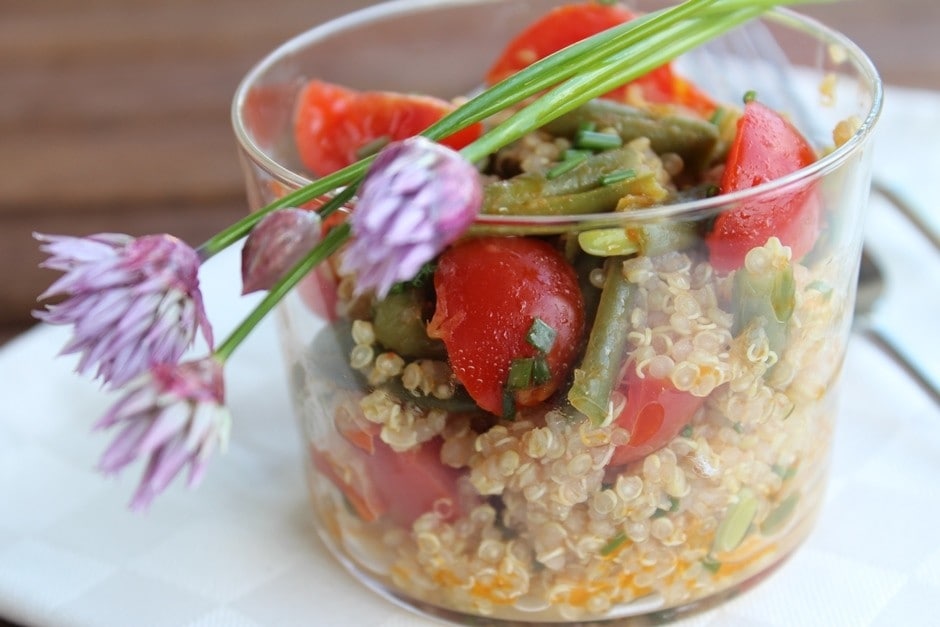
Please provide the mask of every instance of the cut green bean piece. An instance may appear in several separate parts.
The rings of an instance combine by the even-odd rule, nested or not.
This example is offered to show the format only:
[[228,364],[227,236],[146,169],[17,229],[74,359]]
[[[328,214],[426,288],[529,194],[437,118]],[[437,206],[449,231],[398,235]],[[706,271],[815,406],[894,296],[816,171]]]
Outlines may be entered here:
[[589,254],[603,257],[616,256],[627,256],[637,254],[652,256],[672,251],[684,250],[693,247],[701,239],[696,224],[688,222],[664,222],[593,230],[583,232],[578,235],[578,242],[582,249]]
[[555,119],[543,127],[548,133],[575,139],[583,123],[593,122],[597,128],[613,128],[624,142],[629,142],[639,137],[649,137],[652,148],[657,154],[678,153],[693,171],[699,171],[709,163],[718,142],[718,127],[708,121],[691,117],[675,115],[657,117],[639,109],[607,100],[595,99],[574,110]]
[[594,320],[602,291],[601,286],[595,284],[592,280],[592,273],[602,273],[604,260],[596,256],[583,253],[578,246],[578,253],[573,262],[584,304],[584,320]]
[[623,276],[621,268],[624,259],[620,257],[610,257],[605,265],[605,278],[598,308],[581,365],[574,372],[574,379],[568,394],[569,403],[596,424],[604,423],[610,411],[610,395],[619,380],[619,374],[627,353],[628,335],[630,330],[629,315],[634,303],[636,287]]
[[781,356],[786,347],[788,334],[788,324],[795,306],[795,284],[792,265],[788,263],[785,267],[758,274],[750,271],[745,267],[740,269],[735,273],[733,287],[734,298],[737,308],[732,331],[736,336],[752,325],[762,326],[766,334],[770,350]]
[[[599,186],[599,180],[602,176],[611,172],[632,169],[638,172],[649,172],[650,168],[645,165],[645,155],[634,147],[625,147],[593,155],[571,158],[584,160],[575,166],[578,166],[550,177],[546,174],[532,172],[521,174],[509,179],[490,183],[484,187],[483,211],[490,214],[499,213],[514,214],[508,208],[538,200],[547,196],[560,196],[592,190]],[[560,164],[568,163],[568,159]]]
[[628,256],[636,254],[639,250],[638,244],[629,238],[626,229],[619,227],[597,229],[578,233],[578,242],[582,250],[589,254],[602,257],[619,256]]
[[[662,188],[650,171],[639,176],[606,186],[600,186],[582,192],[558,195],[527,197],[511,203],[493,203],[489,197],[484,200],[483,213],[502,215],[546,215],[557,216],[612,212],[616,209],[620,200],[628,196],[641,197],[649,205],[654,203]],[[585,169],[583,166],[574,172]]]

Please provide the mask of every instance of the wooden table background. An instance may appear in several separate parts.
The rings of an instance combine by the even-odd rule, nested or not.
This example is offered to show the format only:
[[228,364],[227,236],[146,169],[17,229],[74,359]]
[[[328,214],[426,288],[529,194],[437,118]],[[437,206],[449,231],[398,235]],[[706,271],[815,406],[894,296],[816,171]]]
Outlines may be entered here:
[[[57,275],[37,268],[40,258],[32,232],[83,234],[106,230],[136,234],[170,231],[195,244],[246,212],[241,175],[229,121],[229,102],[240,77],[275,44],[332,16],[372,3],[368,0],[319,1],[315,0],[102,0],[4,0],[0,10],[0,260],[4,283],[0,293],[0,342],[27,327],[37,294]],[[804,7],[804,11],[844,31],[868,51],[889,83],[940,89],[940,49],[935,38],[940,22],[940,4],[934,0],[846,0],[836,4]]]

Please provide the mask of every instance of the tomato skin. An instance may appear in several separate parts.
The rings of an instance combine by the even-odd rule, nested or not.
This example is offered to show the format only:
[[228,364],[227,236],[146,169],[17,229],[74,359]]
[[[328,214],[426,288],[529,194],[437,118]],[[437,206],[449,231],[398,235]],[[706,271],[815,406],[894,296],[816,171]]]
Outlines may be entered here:
[[642,458],[665,446],[680,433],[703,404],[705,399],[676,389],[670,381],[647,376],[640,378],[633,367],[629,372],[619,390],[626,395],[626,405],[614,422],[631,433],[630,441],[616,448],[610,462],[612,466],[624,465]]
[[551,376],[545,384],[514,393],[516,405],[532,406],[548,398],[567,377],[576,356],[584,330],[584,305],[575,272],[561,254],[548,243],[534,238],[510,237],[483,237],[463,241],[446,250],[439,259],[434,279],[437,300],[435,312],[428,326],[429,336],[443,339],[454,374],[478,405],[497,416],[503,414],[503,394],[510,366],[514,359],[537,356],[537,351],[526,339],[534,319],[539,318],[557,332],[554,342],[546,357]]
[[[525,68],[540,59],[591,36],[634,19],[636,15],[620,4],[583,3],[563,5],[549,11],[516,36],[504,49],[502,53],[488,71],[486,77],[487,84],[492,85]],[[651,103],[669,103],[682,105],[708,117],[717,107],[712,100],[693,85],[673,72],[672,65],[667,63],[625,85],[604,94],[604,98],[625,102],[631,89],[638,89],[643,99]]]
[[[377,91],[360,91],[313,79],[300,92],[294,123],[294,138],[302,163],[317,176],[324,176],[360,160],[356,152],[371,142],[381,138],[398,141],[418,134],[456,108],[451,103],[429,96]],[[476,139],[482,133],[482,123],[469,126],[440,142],[452,148],[459,149]]]
[[[448,521],[459,515],[461,508],[458,482],[463,472],[443,464],[440,460],[441,441],[438,437],[408,451],[398,453],[382,441],[375,432],[362,431],[351,438],[349,432],[343,434],[350,442],[334,443],[327,449],[310,449],[314,467],[340,489],[356,512],[364,521],[371,522],[386,516],[398,525],[409,527],[421,515],[433,510]],[[435,506],[444,501],[450,503],[444,509]]]
[[[771,236],[777,236],[783,244],[791,247],[793,259],[799,259],[812,249],[820,230],[820,211],[819,200],[812,185],[803,186],[748,200],[719,216],[706,239],[712,265],[720,272],[726,272],[742,267],[747,252],[755,247],[764,245]],[[745,105],[719,186],[721,194],[747,189],[792,173],[814,162],[817,156],[806,139],[786,120],[775,111],[756,101],[750,101]]]

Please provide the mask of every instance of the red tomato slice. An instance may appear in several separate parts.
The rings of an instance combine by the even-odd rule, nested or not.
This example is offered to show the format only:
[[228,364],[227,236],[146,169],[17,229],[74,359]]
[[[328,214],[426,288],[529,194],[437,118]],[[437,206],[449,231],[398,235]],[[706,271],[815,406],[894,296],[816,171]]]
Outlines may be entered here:
[[434,510],[446,520],[451,520],[460,514],[458,480],[463,472],[443,464],[440,459],[442,439],[435,438],[410,451],[397,453],[378,439],[376,443],[376,451],[369,464],[373,483],[378,491],[386,497],[389,517],[398,524],[410,527],[414,520],[423,514]]
[[[455,108],[451,103],[430,96],[403,94],[388,92],[363,92],[313,79],[301,92],[295,119],[295,140],[301,160],[316,176],[323,176],[358,161],[357,151],[372,142],[384,138],[395,141],[417,135]],[[481,135],[482,124],[475,124],[444,139],[441,143],[458,150]]]
[[[341,490],[361,518],[369,523],[385,515],[397,524],[408,527],[420,516],[433,510],[449,521],[460,514],[458,481],[462,471],[444,465],[440,460],[441,439],[430,440],[413,450],[397,453],[376,436],[365,433],[352,439],[358,442],[355,447],[346,444],[339,446],[332,445],[329,449],[311,449],[313,465]],[[370,446],[364,448],[358,441],[364,438],[371,440]]]
[[311,448],[311,458],[314,468],[339,488],[359,517],[368,522],[374,522],[387,511],[385,500],[370,480],[368,469],[363,462],[365,454],[347,445],[346,451]]
[[677,390],[670,381],[648,377],[640,378],[633,367],[620,388],[626,396],[626,405],[615,422],[631,433],[630,441],[616,448],[610,465],[623,465],[642,458],[665,446],[678,435],[705,401],[687,392]]
[[[712,264],[721,273],[742,267],[747,251],[755,247],[764,245],[771,236],[777,236],[783,244],[791,247],[794,260],[800,258],[812,249],[820,230],[820,210],[819,201],[812,186],[804,186],[749,200],[719,216],[706,240]],[[721,194],[750,188],[792,173],[814,162],[817,156],[806,139],[782,116],[759,102],[751,101],[745,105],[719,186]]]
[[[487,73],[486,80],[491,85],[566,47],[591,36],[634,19],[635,14],[620,5],[613,4],[609,5],[588,2],[565,5],[555,8],[533,23],[509,43]],[[666,64],[641,77],[604,95],[605,98],[621,101],[626,100],[629,90],[637,89],[644,100],[651,103],[669,103],[683,105],[707,116],[716,109],[714,102],[690,83],[674,73],[670,64]]]
[[579,347],[584,325],[584,306],[576,275],[563,256],[545,241],[531,238],[485,237],[461,242],[442,253],[433,279],[437,300],[435,313],[428,326],[429,336],[443,339],[454,374],[480,407],[497,415],[503,415],[503,397],[511,364],[515,359],[535,357],[539,352],[526,339],[536,317],[557,332],[545,359],[551,376],[546,383],[514,392],[515,404],[526,406],[534,405],[548,398],[567,377]]

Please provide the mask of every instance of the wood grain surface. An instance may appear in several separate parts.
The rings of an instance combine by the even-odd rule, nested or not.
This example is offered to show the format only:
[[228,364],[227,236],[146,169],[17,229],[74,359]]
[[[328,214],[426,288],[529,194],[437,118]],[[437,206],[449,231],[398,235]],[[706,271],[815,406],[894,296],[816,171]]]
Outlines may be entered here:
[[[27,327],[36,296],[56,275],[36,268],[40,258],[31,232],[82,234],[105,230],[137,234],[167,230],[195,243],[246,212],[243,187],[229,120],[229,101],[241,76],[275,44],[330,17],[372,3],[368,0],[319,1],[315,0],[130,0],[4,0],[0,13],[0,262],[5,283],[0,293],[0,340]],[[940,53],[934,37],[940,22],[940,4],[932,0],[848,0],[803,10],[844,31],[870,53],[889,83],[940,89]]]

